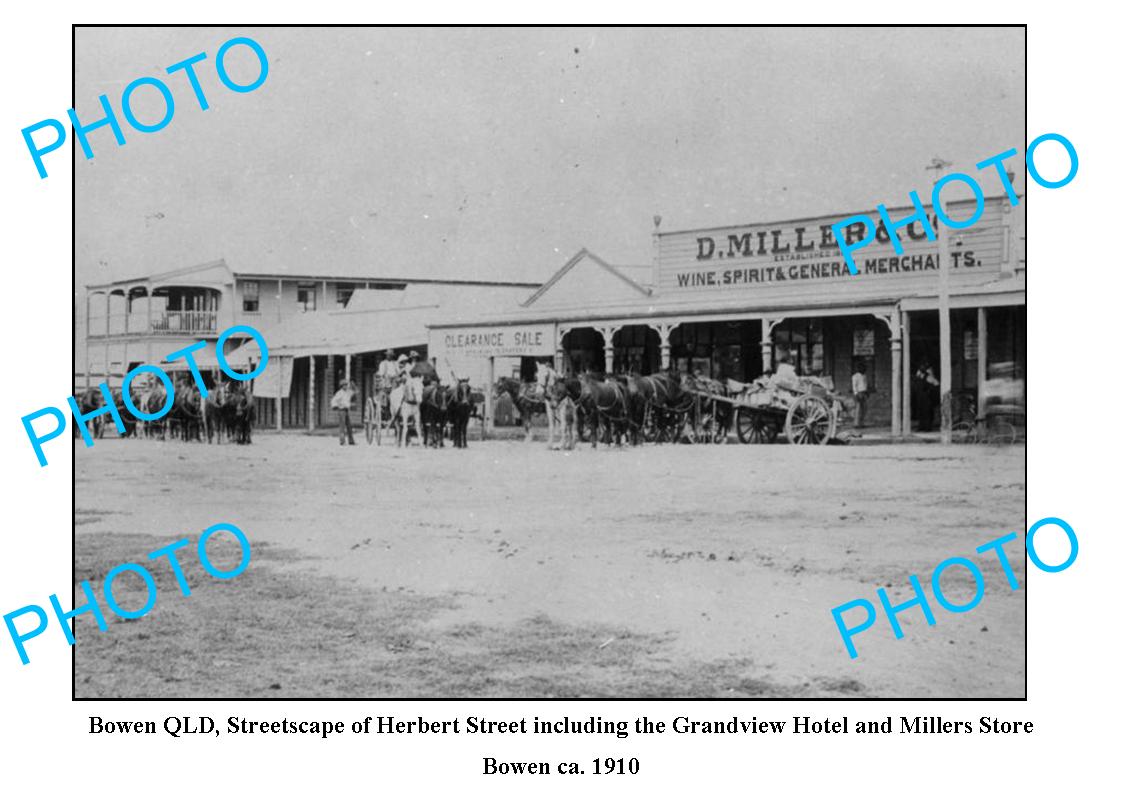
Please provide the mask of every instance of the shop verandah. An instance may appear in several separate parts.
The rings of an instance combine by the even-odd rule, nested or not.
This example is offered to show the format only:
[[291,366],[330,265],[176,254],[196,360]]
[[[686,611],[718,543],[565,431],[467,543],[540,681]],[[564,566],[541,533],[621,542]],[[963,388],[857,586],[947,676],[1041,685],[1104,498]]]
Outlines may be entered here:
[[[764,315],[659,318],[576,324],[558,323],[556,365],[562,372],[651,373],[664,369],[748,382],[773,369],[784,356],[801,375],[825,378],[840,395],[851,396],[851,377],[861,367],[868,385],[867,424],[884,427],[895,436],[912,429],[926,407],[938,413],[938,405],[913,399],[915,371],[923,365],[931,367],[939,379],[939,333],[935,309],[906,310],[896,304],[874,307],[801,310]],[[952,392],[971,397],[970,405],[983,407],[982,387],[993,375],[1013,371],[1025,377],[1025,309],[1023,305],[954,308],[951,312]]]

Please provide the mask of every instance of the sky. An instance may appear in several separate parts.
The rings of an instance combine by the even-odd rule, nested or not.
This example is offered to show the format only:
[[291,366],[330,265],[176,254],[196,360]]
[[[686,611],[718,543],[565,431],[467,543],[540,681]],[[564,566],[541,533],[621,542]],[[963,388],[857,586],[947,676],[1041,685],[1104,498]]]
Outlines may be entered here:
[[[119,112],[123,87],[139,76],[162,76],[177,103],[169,126],[149,135],[124,127],[127,144],[118,148],[106,127],[89,134],[95,157],[76,161],[76,298],[87,284],[165,271],[221,258],[246,270],[544,281],[582,246],[619,265],[650,262],[652,217],[661,214],[663,231],[831,215],[906,204],[908,191],[932,185],[928,165],[936,155],[973,174],[975,162],[1010,148],[1025,149],[1025,39],[1023,29],[469,28],[82,28],[76,35],[76,112],[83,121],[102,116],[97,97],[104,92]],[[223,41],[245,35],[260,43],[270,60],[267,80],[255,92],[234,93],[220,84],[213,61]],[[183,75],[166,76],[164,68],[199,52],[208,54],[196,70],[211,108],[202,111]],[[256,75],[256,59],[246,47],[232,49],[226,66],[235,80],[246,83]],[[159,120],[164,108],[154,88],[136,92],[132,106],[141,120]],[[988,196],[1002,192],[997,179],[982,177]],[[1024,162],[1014,161],[1017,189],[1023,190]]]

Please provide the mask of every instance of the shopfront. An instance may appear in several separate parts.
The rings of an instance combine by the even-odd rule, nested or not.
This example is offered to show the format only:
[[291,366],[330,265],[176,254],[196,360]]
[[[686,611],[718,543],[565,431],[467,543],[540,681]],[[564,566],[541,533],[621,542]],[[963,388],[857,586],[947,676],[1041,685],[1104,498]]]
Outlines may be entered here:
[[[802,374],[833,380],[837,392],[849,395],[852,373],[863,367],[870,392],[869,422],[900,432],[910,429],[912,375],[921,363],[939,367],[939,329],[936,321],[939,263],[936,242],[926,240],[918,223],[901,229],[903,253],[897,254],[884,229],[878,228],[876,241],[863,249],[857,277],[848,274],[830,227],[840,215],[768,224],[653,233],[654,260],[647,272],[613,266],[583,249],[517,311],[475,325],[547,324],[556,330],[553,355],[558,368],[566,372],[647,373],[668,369],[748,382],[786,359]],[[970,229],[950,232],[950,290],[953,391],[972,392],[997,372],[1018,371],[1025,377],[1025,326],[1024,205],[1012,207],[1005,197],[988,199],[983,217]],[[442,335],[466,333],[469,326],[430,329],[431,346]],[[908,209],[890,211],[891,219],[908,215]],[[955,204],[948,212],[958,218]]]

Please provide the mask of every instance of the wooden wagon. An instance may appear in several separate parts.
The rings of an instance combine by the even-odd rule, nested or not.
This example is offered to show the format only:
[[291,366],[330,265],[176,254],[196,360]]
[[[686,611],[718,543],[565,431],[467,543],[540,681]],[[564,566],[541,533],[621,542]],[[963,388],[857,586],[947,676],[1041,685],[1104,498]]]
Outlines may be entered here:
[[[769,377],[763,377],[751,383],[743,383],[732,380],[727,381],[728,395],[712,388],[701,393],[696,385],[692,390],[713,405],[725,405],[729,409],[724,413],[742,443],[751,444],[770,443],[776,441],[782,429],[789,444],[826,444],[836,438],[843,409],[841,400],[833,392],[827,382],[815,377],[802,377],[785,382]],[[716,411],[712,414],[716,417],[720,414]]]

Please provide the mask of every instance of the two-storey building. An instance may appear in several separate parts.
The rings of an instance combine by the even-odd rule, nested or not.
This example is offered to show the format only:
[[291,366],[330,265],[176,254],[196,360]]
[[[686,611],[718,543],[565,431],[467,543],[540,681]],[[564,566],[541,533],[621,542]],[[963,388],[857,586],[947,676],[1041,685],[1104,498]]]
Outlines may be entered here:
[[[250,325],[269,337],[282,338],[286,345],[277,352],[289,358],[283,405],[268,399],[259,401],[259,424],[269,426],[313,427],[329,420],[331,414],[323,411],[323,396],[335,387],[334,361],[312,341],[302,347],[292,334],[277,333],[291,325],[297,333],[310,327],[309,316],[337,316],[348,307],[357,291],[405,291],[409,285],[435,286],[446,296],[495,292],[521,299],[540,285],[530,282],[375,276],[358,271],[323,274],[272,273],[233,267],[221,260],[149,275],[86,286],[84,361],[78,361],[77,388],[88,388],[103,380],[118,385],[126,372],[143,363],[157,364],[169,371],[186,369],[186,363],[165,363],[165,355],[204,339],[209,346],[195,358],[209,379],[216,375],[217,361],[213,347],[221,333],[233,325]],[[409,343],[423,348],[427,342],[423,326]],[[239,347],[244,340],[236,336],[227,341],[225,354]],[[438,321],[441,307],[431,304],[432,321]],[[309,402],[309,382],[316,383]],[[312,414],[318,396],[320,409]],[[281,405],[280,424],[276,410]]]

